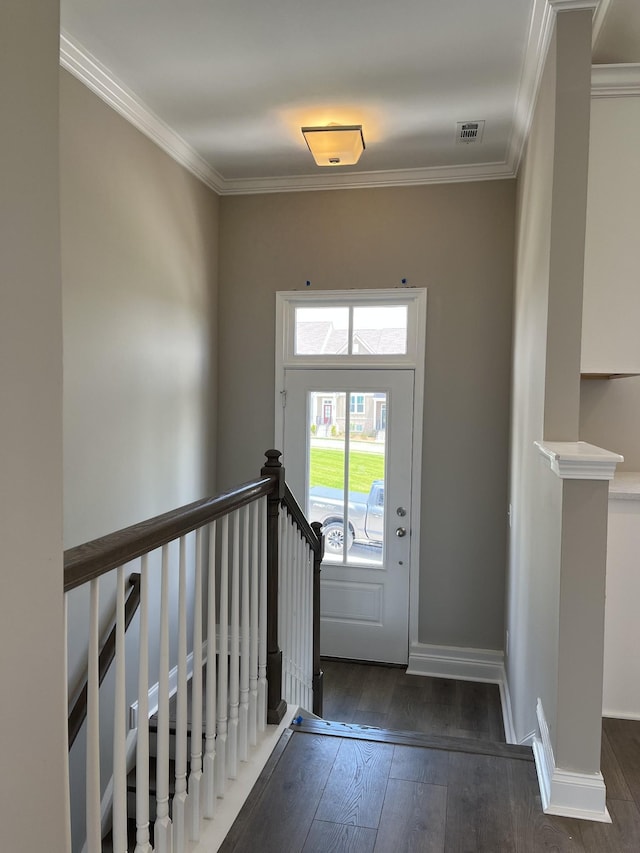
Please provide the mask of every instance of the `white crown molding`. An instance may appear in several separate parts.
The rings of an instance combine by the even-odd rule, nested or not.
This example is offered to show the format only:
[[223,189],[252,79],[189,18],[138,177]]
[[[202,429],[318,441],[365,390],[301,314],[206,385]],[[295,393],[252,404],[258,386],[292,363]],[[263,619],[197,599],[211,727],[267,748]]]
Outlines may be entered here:
[[595,48],[602,31],[603,24],[606,18],[610,6],[611,0],[601,0],[594,14],[593,27],[592,46]]
[[548,4],[553,8],[554,12],[575,11],[590,10],[595,14],[601,0],[547,0]]
[[640,96],[640,63],[627,63],[625,64],[618,64],[596,65],[592,66],[592,76],[591,80],[592,90],[592,98],[597,98],[631,96]]
[[90,89],[112,108],[155,143],[170,156],[208,186],[218,192],[222,181],[221,177],[189,144],[161,119],[133,92],[115,78],[111,72],[86,50],[68,33],[61,31],[60,38],[60,65],[68,71]]
[[534,0],[533,8],[514,112],[511,135],[509,140],[507,162],[512,172],[517,175],[532,122],[541,80],[554,27],[556,14],[560,12],[590,10],[594,13],[594,32],[597,22],[598,32],[602,22],[598,17],[602,0]]
[[624,461],[624,457],[616,453],[582,441],[572,442],[557,442],[535,441],[535,445],[553,472],[562,479],[612,480],[614,475],[617,463]]
[[582,773],[559,769],[556,765],[548,727],[541,700],[539,698],[536,709],[541,738],[534,738],[533,748],[543,808],[545,813],[606,823],[612,823],[606,805],[606,790],[603,776],[599,771],[595,773]]
[[333,172],[329,174],[239,179],[223,179],[219,191],[221,195],[238,195],[264,193],[299,192],[317,190],[346,189],[404,186],[507,179],[514,178],[515,174],[506,162],[459,166],[427,167],[423,168],[369,172]]

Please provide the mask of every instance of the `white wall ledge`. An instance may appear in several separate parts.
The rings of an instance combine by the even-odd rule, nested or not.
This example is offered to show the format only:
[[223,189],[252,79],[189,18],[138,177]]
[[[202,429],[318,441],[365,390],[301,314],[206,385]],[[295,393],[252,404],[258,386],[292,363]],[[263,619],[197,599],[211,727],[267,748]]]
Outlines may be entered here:
[[617,463],[624,461],[624,457],[619,454],[582,441],[574,442],[558,442],[536,441],[535,445],[552,470],[559,478],[566,479],[608,480],[613,478]]

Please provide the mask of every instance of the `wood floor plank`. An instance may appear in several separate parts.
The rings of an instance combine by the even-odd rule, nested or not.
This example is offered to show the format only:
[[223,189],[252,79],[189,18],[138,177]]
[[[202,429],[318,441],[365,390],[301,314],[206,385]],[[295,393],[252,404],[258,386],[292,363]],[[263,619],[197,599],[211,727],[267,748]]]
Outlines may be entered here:
[[489,706],[491,699],[491,692],[489,688],[495,686],[482,682],[465,681],[459,683],[459,690],[457,710],[458,725],[460,729],[478,732],[488,739],[489,729]]
[[382,812],[374,853],[403,853],[413,851],[424,853],[442,853],[444,845],[447,805],[447,787],[396,779],[389,779]]
[[298,853],[302,850],[340,746],[338,739],[315,736],[301,738],[292,735],[278,763],[277,769],[231,848],[223,848],[225,853],[281,853]]
[[444,785],[448,784],[449,772],[449,752],[442,750],[437,750],[397,745],[395,747],[389,777],[409,781]]
[[400,667],[323,659],[324,677],[324,718],[385,728],[444,735],[448,734],[505,742],[499,689],[496,684],[455,680],[436,677],[409,675]]
[[361,691],[360,687],[349,688],[345,687],[326,692],[328,693],[323,698],[323,718],[333,720],[351,723],[355,722],[359,722],[357,708],[360,699]]
[[334,763],[316,813],[316,819],[377,829],[394,751],[393,745],[359,740],[343,740]]
[[612,748],[608,735],[603,727],[601,747],[601,771],[603,774],[607,791],[607,797],[616,800],[633,800],[632,795],[619,762]]
[[400,679],[404,677],[403,670],[395,667],[369,666],[367,670],[358,704],[357,711],[373,711],[387,713],[393,702],[396,687]]
[[640,806],[640,723],[637,721],[607,718],[603,719],[603,728],[613,752],[624,775],[624,779],[633,798],[638,806]]
[[640,849],[640,812],[635,802],[620,800],[608,800],[607,804],[612,818],[612,824],[585,822],[581,829],[585,853],[638,853]]
[[374,829],[315,820],[312,825],[304,847],[302,853],[373,853],[378,832]]
[[516,850],[514,827],[511,811],[505,805],[509,795],[509,788],[501,759],[491,756],[457,753],[450,756],[445,845],[444,853],[493,853]]
[[557,853],[585,853],[580,828],[581,821],[545,815],[542,808],[537,777],[534,765],[513,761],[501,762],[502,772],[506,774],[508,785],[508,797],[503,806],[511,812],[514,828],[515,846],[514,853],[541,853],[541,851],[557,851]]

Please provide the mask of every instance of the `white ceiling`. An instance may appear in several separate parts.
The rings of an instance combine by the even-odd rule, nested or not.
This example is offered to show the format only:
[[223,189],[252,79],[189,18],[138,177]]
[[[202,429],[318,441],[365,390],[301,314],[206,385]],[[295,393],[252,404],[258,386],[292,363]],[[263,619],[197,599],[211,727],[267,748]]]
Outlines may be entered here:
[[[168,149],[222,193],[339,185],[379,185],[507,176],[514,173],[520,151],[527,104],[533,92],[532,50],[542,24],[544,0],[353,0],[133,0],[61,0],[63,64]],[[332,171],[314,164],[299,127],[332,123],[362,124],[367,147],[358,166]],[[485,120],[483,141],[466,145],[455,142],[456,122]]]

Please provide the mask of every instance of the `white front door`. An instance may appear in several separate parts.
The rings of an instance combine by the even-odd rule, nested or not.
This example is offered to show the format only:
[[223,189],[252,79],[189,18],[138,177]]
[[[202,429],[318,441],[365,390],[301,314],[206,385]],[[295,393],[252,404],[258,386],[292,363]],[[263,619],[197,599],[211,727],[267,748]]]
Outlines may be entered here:
[[321,651],[323,655],[355,659],[403,663],[408,661],[408,636],[410,561],[411,477],[414,374],[413,370],[355,369],[285,369],[284,462],[288,483],[310,520],[324,523],[325,553],[321,578]]

